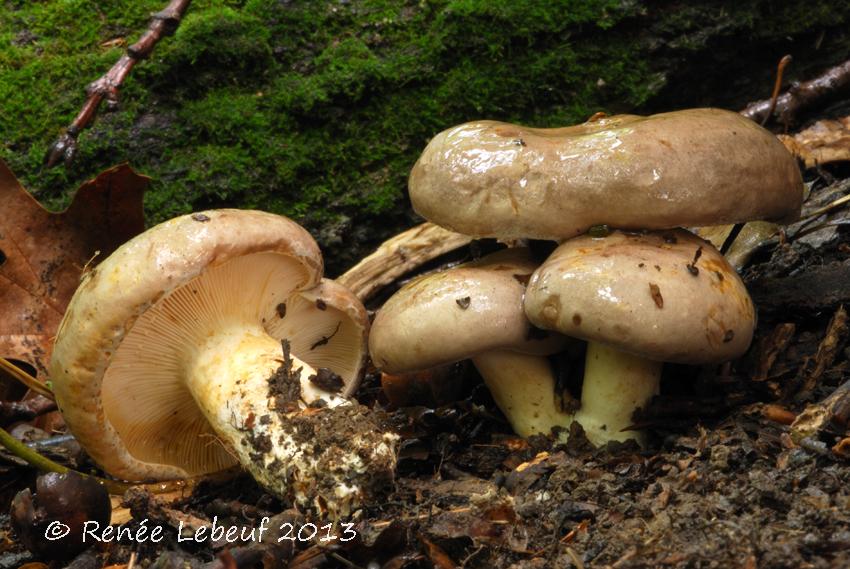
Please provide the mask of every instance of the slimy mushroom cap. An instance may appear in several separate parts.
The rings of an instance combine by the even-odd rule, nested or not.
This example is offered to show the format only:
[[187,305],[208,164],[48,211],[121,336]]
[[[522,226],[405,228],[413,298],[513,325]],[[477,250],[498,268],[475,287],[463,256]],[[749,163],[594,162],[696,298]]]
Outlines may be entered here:
[[694,364],[722,362],[740,356],[749,347],[755,323],[755,309],[744,285],[737,273],[711,244],[684,230],[679,229],[644,233],[614,232],[603,238],[584,236],[569,240],[560,245],[534,274],[526,291],[525,308],[528,318],[537,326],[589,341],[594,341],[650,360]]
[[467,235],[507,239],[528,238],[560,240],[574,237],[597,225],[636,230],[712,225],[757,220],[788,221],[798,217],[803,195],[802,179],[794,159],[773,134],[734,112],[717,109],[691,109],[648,116],[618,115],[563,128],[539,129],[493,121],[477,121],[456,126],[434,136],[410,173],[409,188],[413,208],[429,221]]

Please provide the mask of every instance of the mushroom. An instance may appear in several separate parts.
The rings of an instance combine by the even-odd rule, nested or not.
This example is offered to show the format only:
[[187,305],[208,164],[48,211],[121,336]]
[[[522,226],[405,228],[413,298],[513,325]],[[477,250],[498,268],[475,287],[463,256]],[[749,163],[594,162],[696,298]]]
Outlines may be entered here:
[[801,177],[794,158],[774,135],[737,113],[716,109],[692,109],[643,117],[631,115],[612,116],[565,128],[539,129],[492,121],[476,121],[451,128],[433,137],[411,172],[409,188],[413,208],[422,216],[439,225],[467,235],[506,239],[529,238],[559,240],[574,237],[597,225],[638,230],[724,224],[762,219],[784,221],[799,214],[803,193]]
[[401,288],[378,311],[372,326],[369,343],[373,363],[384,371],[393,374],[418,371],[471,358],[499,406],[516,432],[523,436],[549,432],[553,426],[568,426],[572,416],[560,408],[555,400],[555,380],[546,355],[560,351],[568,339],[534,329],[523,314],[522,297],[526,281],[536,266],[527,248],[504,249],[462,266],[418,278]]
[[[794,158],[772,134],[739,114],[717,109],[693,109],[647,116],[624,115],[600,118],[567,128],[539,129],[492,121],[480,121],[459,125],[434,136],[413,168],[408,185],[414,209],[433,223],[472,236],[511,239],[546,239],[564,242],[536,272],[526,293],[525,310],[532,324],[589,340],[586,382],[576,420],[584,424],[592,441],[599,443],[612,438],[641,438],[641,434],[621,432],[632,423],[632,413],[656,392],[662,361],[713,362],[735,357],[746,350],[752,334],[753,307],[739,278],[711,246],[676,228],[760,220],[787,221],[798,217],[803,196],[803,183]],[[629,230],[670,230],[640,235],[615,233],[598,242],[584,233],[598,226]],[[625,267],[648,272],[660,268],[650,281],[635,281],[642,273],[629,277]],[[692,274],[707,262],[717,266],[716,273]],[[675,271],[694,280],[666,280]],[[702,309],[694,304],[700,296],[711,305]],[[664,235],[673,236],[678,242],[658,244]],[[667,261],[645,261],[663,252]],[[719,345],[715,327],[723,327]],[[710,279],[724,279],[710,287]],[[691,293],[694,300],[681,300]]]
[[344,515],[366,498],[386,491],[394,475],[396,435],[384,432],[368,409],[349,400],[359,381],[366,356],[367,317],[364,307],[345,287],[321,278],[323,265],[317,244],[305,230],[287,218],[257,211],[217,210],[178,217],[154,227],[123,245],[84,277],[60,325],[51,362],[51,376],[58,405],[71,432],[105,472],[132,481],[173,479],[213,472],[240,463],[269,491],[303,505],[311,503],[335,515]]
[[532,276],[525,294],[525,312],[534,325],[588,341],[580,408],[575,417],[593,444],[600,445],[608,441],[634,439],[643,442],[643,433],[623,430],[633,424],[632,416],[635,410],[645,406],[658,391],[662,362],[693,364],[719,363],[741,356],[749,347],[755,323],[754,306],[741,279],[723,256],[709,243],[682,229],[641,233],[614,232],[604,237],[581,236],[562,243]]

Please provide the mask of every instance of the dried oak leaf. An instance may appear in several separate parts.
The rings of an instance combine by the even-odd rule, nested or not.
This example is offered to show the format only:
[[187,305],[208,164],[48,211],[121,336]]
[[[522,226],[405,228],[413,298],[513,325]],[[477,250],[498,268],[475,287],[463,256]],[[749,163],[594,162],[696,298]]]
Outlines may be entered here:
[[850,116],[841,118],[821,120],[792,136],[784,135],[779,136],[780,140],[785,144],[789,151],[796,155],[804,161],[807,168],[826,163],[850,160]]
[[82,185],[77,191],[70,206],[63,212],[53,213],[42,207],[21,185],[6,165],[0,160],[0,204],[4,205],[0,220],[0,356],[26,362],[33,366],[41,377],[46,377],[53,337],[69,301],[78,285],[84,268],[97,255],[102,259],[124,242],[144,229],[142,198],[149,179],[136,173],[128,165],[120,165],[107,170]]

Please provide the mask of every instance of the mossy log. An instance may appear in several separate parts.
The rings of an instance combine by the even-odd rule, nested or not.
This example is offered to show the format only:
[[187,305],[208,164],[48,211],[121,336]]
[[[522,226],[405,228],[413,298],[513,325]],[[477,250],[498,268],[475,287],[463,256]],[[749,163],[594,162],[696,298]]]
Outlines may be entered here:
[[71,188],[117,162],[126,161],[155,180],[145,202],[149,224],[194,209],[224,206],[254,207],[290,215],[308,226],[326,250],[331,275],[342,271],[390,235],[416,222],[405,196],[407,174],[429,137],[450,125],[477,118],[494,118],[543,127],[579,122],[596,112],[650,112],[705,104],[736,109],[770,94],[776,61],[787,52],[795,56],[786,78],[804,79],[850,55],[850,4],[818,0],[810,2],[588,0],[535,1],[497,0],[243,0],[195,0],[175,36],[162,41],[150,59],[138,65],[122,91],[119,109],[101,115],[95,126],[80,137],[80,151],[71,170],[42,170],[43,154],[62,127],[70,122],[84,100],[84,87],[108,69],[145,28],[150,13],[162,8],[164,0],[44,1],[5,0],[0,17],[0,155],[49,206],[63,206]]

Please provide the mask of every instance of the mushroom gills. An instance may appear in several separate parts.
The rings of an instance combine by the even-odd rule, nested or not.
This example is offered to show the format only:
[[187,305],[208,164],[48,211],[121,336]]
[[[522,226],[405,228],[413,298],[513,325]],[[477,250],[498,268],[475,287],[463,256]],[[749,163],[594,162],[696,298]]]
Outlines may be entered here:
[[[142,314],[117,350],[103,384],[108,416],[139,459],[165,463],[176,462],[190,474],[213,471],[240,462],[267,490],[305,505],[316,497],[318,510],[344,515],[393,470],[395,434],[384,433],[373,417],[346,396],[357,382],[365,341],[347,306],[348,299],[328,280],[306,290],[291,290],[308,280],[288,256],[271,253],[256,253],[225,262],[161,298],[155,307]],[[147,409],[169,414],[169,430],[159,421],[146,419]],[[339,392],[321,388],[318,375],[332,376],[339,385]],[[323,425],[333,422],[338,438],[318,445],[314,439],[334,437]],[[313,439],[298,432],[315,432]],[[244,282],[261,284],[255,287],[245,287]]]

